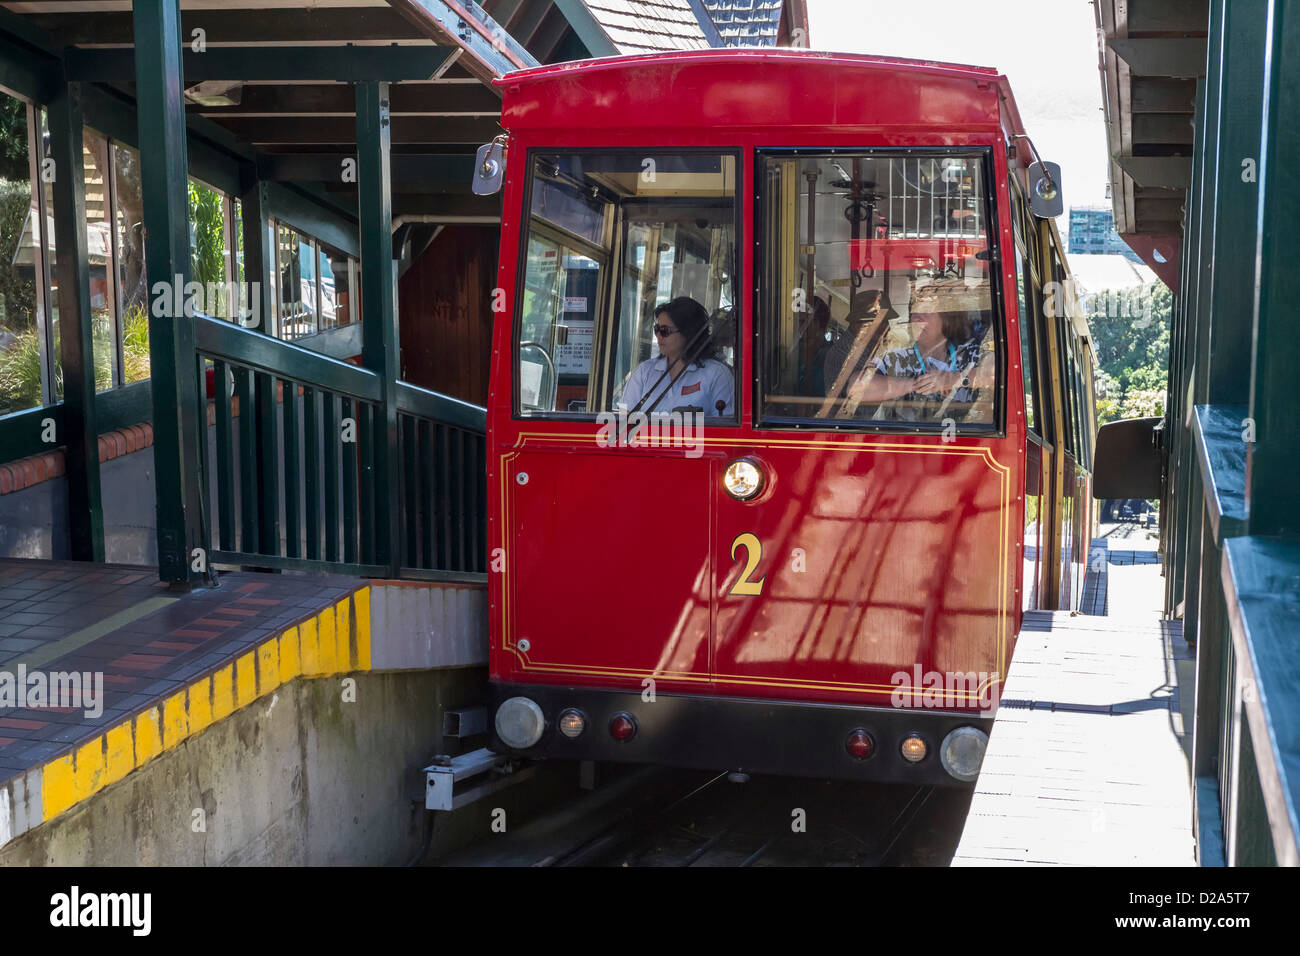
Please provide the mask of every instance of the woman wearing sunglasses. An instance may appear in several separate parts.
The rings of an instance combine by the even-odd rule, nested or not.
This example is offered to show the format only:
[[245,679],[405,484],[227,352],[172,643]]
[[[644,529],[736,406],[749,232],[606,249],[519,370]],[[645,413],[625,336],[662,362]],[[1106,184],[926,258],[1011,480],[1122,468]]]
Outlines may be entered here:
[[631,411],[669,413],[675,410],[698,410],[708,417],[733,415],[734,381],[730,367],[712,357],[714,349],[708,326],[708,313],[702,304],[687,295],[659,305],[654,312],[654,330],[660,355],[642,362],[629,376],[617,402]]

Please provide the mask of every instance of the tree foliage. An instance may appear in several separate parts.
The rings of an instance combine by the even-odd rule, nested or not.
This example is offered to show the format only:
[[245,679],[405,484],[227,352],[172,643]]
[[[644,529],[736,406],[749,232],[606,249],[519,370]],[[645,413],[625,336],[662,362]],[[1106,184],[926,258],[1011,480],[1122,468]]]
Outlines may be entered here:
[[[189,193],[191,240],[191,278],[204,286],[205,293],[195,305],[209,314],[220,314],[224,303],[220,301],[220,288],[225,282],[223,199],[220,194],[190,180]],[[212,296],[205,295],[210,287],[217,295]]]
[[1166,399],[1172,294],[1162,282],[1130,290],[1106,290],[1092,299],[1088,320],[1097,356],[1098,370],[1096,380],[1098,423],[1134,417],[1155,417],[1163,414]]
[[27,107],[25,103],[11,96],[0,94],[0,179],[13,180],[30,180],[27,120]]

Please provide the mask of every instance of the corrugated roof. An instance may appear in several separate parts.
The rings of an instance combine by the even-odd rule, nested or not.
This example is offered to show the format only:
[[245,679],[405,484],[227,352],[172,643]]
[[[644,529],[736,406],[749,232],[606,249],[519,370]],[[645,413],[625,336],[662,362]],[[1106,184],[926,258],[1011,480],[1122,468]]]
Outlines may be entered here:
[[723,40],[727,46],[776,46],[780,20],[784,0],[701,0]]
[[700,25],[687,0],[586,0],[586,6],[622,54],[635,54],[708,48],[709,44]]

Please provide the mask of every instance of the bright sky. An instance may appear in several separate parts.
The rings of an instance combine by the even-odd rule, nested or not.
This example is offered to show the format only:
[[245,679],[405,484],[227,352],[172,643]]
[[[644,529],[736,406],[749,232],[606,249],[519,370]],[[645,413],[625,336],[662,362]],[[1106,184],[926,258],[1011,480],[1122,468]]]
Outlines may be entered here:
[[[1044,159],[1061,164],[1065,205],[1106,204],[1107,154],[1093,4],[1088,0],[861,0],[808,0],[810,42],[813,49],[922,58],[992,67],[1007,75],[1028,133]],[[1067,231],[1064,217],[1057,223],[1063,234]]]

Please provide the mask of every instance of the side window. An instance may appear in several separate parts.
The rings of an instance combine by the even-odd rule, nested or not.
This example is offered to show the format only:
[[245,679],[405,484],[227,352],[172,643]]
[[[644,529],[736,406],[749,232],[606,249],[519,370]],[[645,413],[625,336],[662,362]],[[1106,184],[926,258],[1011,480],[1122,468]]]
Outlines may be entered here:
[[989,204],[984,153],[974,151],[878,150],[817,155],[761,154],[758,175],[762,221],[756,363],[759,379],[759,417],[765,425],[855,427],[994,427],[998,336],[989,244]]
[[1084,366],[1086,351],[1082,341],[1077,334],[1072,333],[1074,390],[1076,401],[1078,437],[1077,444],[1079,461],[1082,467],[1091,468],[1091,441],[1090,426],[1091,418],[1088,391],[1086,387],[1085,370]]
[[1024,207],[1013,187],[1012,194],[1013,220],[1016,249],[1017,298],[1019,313],[1019,334],[1026,420],[1027,428],[1041,436],[1042,430],[1039,414],[1040,403],[1038,351],[1036,341],[1036,330],[1039,324],[1036,305],[1038,300],[1036,279],[1026,257],[1027,253],[1021,221]]
[[712,153],[646,153],[622,151],[554,153],[532,156],[529,223],[516,324],[516,407],[521,416],[589,416],[620,409],[649,413],[693,412],[719,422],[734,421],[736,404],[735,357],[736,155]]
[[1057,344],[1057,372],[1060,380],[1062,401],[1063,433],[1066,449],[1078,458],[1077,432],[1077,400],[1073,384],[1072,331],[1069,315],[1070,309],[1069,297],[1070,291],[1065,282],[1065,274],[1054,242],[1050,247],[1050,259],[1051,289],[1044,297],[1047,316],[1054,322]]

